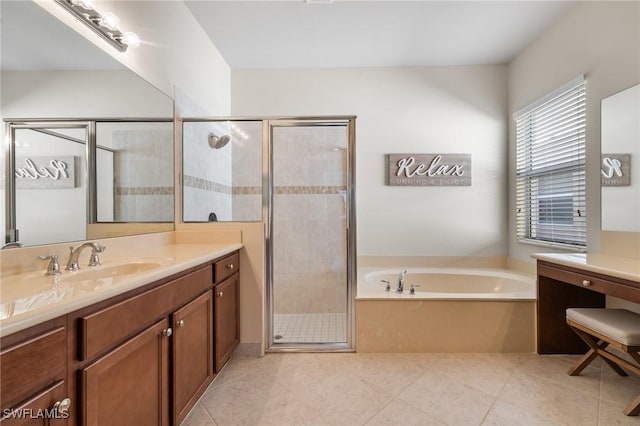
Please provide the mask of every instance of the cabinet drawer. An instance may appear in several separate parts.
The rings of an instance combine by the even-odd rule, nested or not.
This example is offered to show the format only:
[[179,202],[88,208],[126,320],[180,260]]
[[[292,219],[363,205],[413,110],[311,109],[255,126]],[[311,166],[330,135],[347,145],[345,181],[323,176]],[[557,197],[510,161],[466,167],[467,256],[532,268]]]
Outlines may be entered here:
[[212,274],[211,267],[208,266],[180,278],[96,312],[79,318],[80,335],[79,344],[79,360],[87,360],[93,357],[125,340],[129,336],[151,324],[177,307],[183,305],[212,286],[211,281]]
[[32,396],[37,392],[59,380],[64,378],[66,371],[66,331],[64,327],[59,327],[2,351],[0,355],[0,368],[1,380],[0,391],[2,409],[11,408],[28,396]]
[[613,296],[627,299],[637,303],[640,302],[640,288],[626,282],[619,282],[578,271],[573,271],[557,268],[541,263],[538,266],[538,274],[558,281],[563,282],[584,288],[588,290]]
[[214,266],[215,270],[214,282],[219,283],[239,270],[239,256],[236,252],[236,254],[232,255],[216,262]]
[[59,426],[66,425],[69,414],[69,410],[73,408],[68,404],[63,410],[54,411],[54,406],[68,397],[65,382],[59,381],[54,384],[12,410],[7,410],[3,412],[4,417],[0,421],[1,426],[31,426],[38,425]]

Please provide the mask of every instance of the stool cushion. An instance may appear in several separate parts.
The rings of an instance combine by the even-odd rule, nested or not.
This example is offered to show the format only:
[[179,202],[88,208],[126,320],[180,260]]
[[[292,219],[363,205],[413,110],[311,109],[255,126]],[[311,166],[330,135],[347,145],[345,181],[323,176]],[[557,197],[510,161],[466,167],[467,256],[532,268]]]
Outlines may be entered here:
[[571,320],[627,346],[640,346],[640,314],[623,309],[576,308],[570,308],[566,310],[566,317]]

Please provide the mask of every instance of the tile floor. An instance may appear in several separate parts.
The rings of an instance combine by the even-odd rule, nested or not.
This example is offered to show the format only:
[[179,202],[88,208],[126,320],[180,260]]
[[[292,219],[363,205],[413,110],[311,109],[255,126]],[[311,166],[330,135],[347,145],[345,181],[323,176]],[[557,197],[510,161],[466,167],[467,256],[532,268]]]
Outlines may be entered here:
[[346,313],[311,313],[309,314],[274,314],[274,334],[276,343],[316,343],[339,342],[346,342]]
[[578,377],[567,376],[566,371],[577,357],[571,356],[540,356],[533,354],[277,354],[257,358],[233,358],[215,380],[182,426],[267,425],[369,425],[577,425],[640,425],[640,417],[626,417],[621,411],[627,403],[640,394],[640,378],[630,376],[622,379],[597,360]]

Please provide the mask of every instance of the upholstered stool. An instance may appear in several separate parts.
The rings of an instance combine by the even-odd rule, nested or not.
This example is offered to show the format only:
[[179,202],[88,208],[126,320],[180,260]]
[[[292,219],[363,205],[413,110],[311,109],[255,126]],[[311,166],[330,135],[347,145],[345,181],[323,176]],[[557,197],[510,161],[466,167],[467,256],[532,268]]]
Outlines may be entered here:
[[[633,360],[640,364],[640,314],[623,309],[572,308],[566,310],[566,320],[568,325],[589,345],[590,349],[567,373],[572,376],[579,375],[589,363],[599,355],[612,369],[622,376],[628,376],[621,366],[636,374],[640,375],[640,367],[604,349],[610,345],[630,355]],[[624,409],[624,413],[629,416],[635,416],[640,414],[640,395]]]

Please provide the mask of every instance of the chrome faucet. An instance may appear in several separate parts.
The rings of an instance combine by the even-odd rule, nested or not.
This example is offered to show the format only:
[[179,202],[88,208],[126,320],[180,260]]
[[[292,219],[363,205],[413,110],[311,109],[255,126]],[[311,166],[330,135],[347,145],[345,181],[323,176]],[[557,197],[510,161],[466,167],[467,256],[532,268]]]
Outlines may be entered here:
[[18,248],[23,247],[23,244],[20,243],[16,241],[12,242],[10,242],[4,245],[1,249],[5,249]]
[[404,285],[405,275],[407,272],[407,270],[402,269],[400,272],[398,279],[398,284],[396,292],[399,293],[403,293],[404,289]]
[[100,265],[100,261],[97,253],[101,253],[107,248],[94,242],[87,242],[74,249],[72,245],[70,248],[70,255],[69,260],[65,269],[72,271],[76,271],[80,269],[78,262],[79,256],[82,250],[87,247],[91,247],[92,251],[90,259],[88,266],[96,266]]

